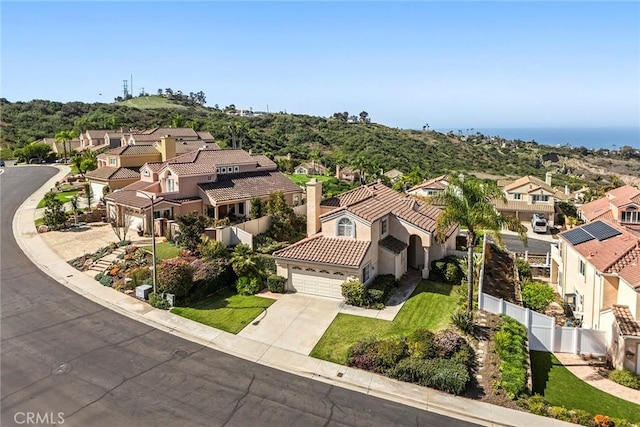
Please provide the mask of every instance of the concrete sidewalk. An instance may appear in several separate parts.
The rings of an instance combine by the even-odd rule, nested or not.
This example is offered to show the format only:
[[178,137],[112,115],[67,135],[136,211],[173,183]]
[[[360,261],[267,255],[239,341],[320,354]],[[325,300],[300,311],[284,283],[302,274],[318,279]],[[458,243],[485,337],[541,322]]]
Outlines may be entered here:
[[66,174],[62,171],[28,199],[18,210],[13,220],[13,233],[20,248],[39,268],[53,279],[77,293],[109,309],[148,325],[207,347],[214,349],[287,372],[418,408],[487,426],[570,426],[571,424],[557,420],[451,395],[431,389],[390,379],[383,376],[320,360],[246,337],[227,333],[178,316],[166,311],[155,309],[145,303],[110,288],[104,287],[87,275],[73,268],[44,243],[34,226],[34,213],[37,204],[49,187]]

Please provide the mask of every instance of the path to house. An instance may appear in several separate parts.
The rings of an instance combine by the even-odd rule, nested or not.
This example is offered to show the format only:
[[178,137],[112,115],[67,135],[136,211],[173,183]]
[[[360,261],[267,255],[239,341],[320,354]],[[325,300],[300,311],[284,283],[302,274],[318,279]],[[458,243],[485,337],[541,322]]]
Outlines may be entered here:
[[568,353],[554,353],[554,355],[570,372],[583,381],[602,391],[625,400],[635,403],[640,404],[640,390],[636,390],[623,386],[603,377],[597,372],[597,367],[590,365],[588,361],[583,360],[579,355]]
[[[48,246],[35,230],[34,223],[35,207],[48,188],[61,177],[61,172],[24,202],[13,217],[13,233],[19,246],[34,264],[54,280],[88,299],[124,316],[195,343],[280,370],[340,387],[356,391],[424,410],[488,426],[571,426],[564,422],[482,402],[454,396],[428,388],[420,387],[414,384],[401,382],[376,374],[317,359],[240,335],[235,335],[206,326],[163,310],[155,309],[143,302],[107,287],[102,286],[88,275],[77,271]],[[304,310],[300,312],[292,311],[290,317],[301,318],[314,313],[317,308],[310,304],[308,313]],[[285,329],[304,335],[306,331],[293,325],[293,320]],[[273,342],[287,343],[282,333]],[[255,320],[265,323],[269,315]]]

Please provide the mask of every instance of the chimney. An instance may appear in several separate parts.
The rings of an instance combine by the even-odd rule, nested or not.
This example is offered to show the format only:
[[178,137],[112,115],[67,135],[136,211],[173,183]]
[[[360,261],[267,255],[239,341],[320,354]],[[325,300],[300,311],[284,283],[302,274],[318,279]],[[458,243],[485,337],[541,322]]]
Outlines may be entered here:
[[551,172],[547,172],[545,176],[545,180],[546,184],[550,186],[551,184],[552,177],[552,173]]
[[322,182],[318,181],[313,177],[307,184],[306,188],[307,204],[307,236],[315,235],[320,230],[320,204],[322,197]]
[[339,179],[340,179],[340,166],[338,165],[336,165],[336,178]]
[[176,139],[170,135],[166,135],[161,138],[160,146],[159,147],[161,155],[161,159],[163,162],[176,157]]

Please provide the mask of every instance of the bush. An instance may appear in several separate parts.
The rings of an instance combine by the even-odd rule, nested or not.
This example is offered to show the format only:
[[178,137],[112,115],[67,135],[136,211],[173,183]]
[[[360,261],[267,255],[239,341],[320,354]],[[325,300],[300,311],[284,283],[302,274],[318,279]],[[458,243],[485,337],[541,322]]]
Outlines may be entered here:
[[437,332],[434,337],[434,343],[438,357],[445,358],[449,358],[459,351],[466,342],[466,340],[456,331],[452,329],[448,329]]
[[210,239],[206,236],[202,236],[202,242],[198,246],[198,251],[202,257],[206,260],[213,260],[228,257],[228,251],[223,243],[219,241]]
[[131,280],[131,285],[134,288],[142,284],[144,281],[152,276],[152,272],[149,268],[143,267],[139,267],[141,268],[136,268],[130,271],[129,275],[128,275]]
[[361,341],[352,346],[349,350],[348,355],[347,365],[353,367],[379,373],[383,373],[387,372],[395,366],[399,361],[405,357],[407,348],[405,340],[401,338],[391,338],[383,340],[375,341],[376,340]]
[[527,349],[527,335],[526,328],[511,317],[501,315],[502,323],[501,327],[495,334],[494,339],[496,352],[500,360],[499,369],[501,373],[501,379],[497,383],[498,387],[502,388],[510,399],[515,399],[521,395],[526,391],[527,381],[528,356]]
[[619,384],[636,390],[640,389],[640,376],[637,375],[627,370],[615,370],[610,373],[608,377],[611,380]]
[[525,282],[522,292],[522,300],[524,306],[538,312],[544,312],[548,305],[555,300],[556,296],[555,291],[547,284],[539,282],[529,283],[531,282]]
[[460,284],[465,277],[465,273],[460,264],[460,260],[454,256],[448,256],[440,260],[433,261],[431,265],[431,273],[433,276],[429,278],[434,281],[444,282],[451,284]]
[[341,286],[342,290],[342,295],[345,299],[345,303],[351,305],[361,307],[366,304],[365,295],[365,288],[362,282],[358,280],[349,280],[344,282]]
[[437,348],[434,341],[434,333],[426,329],[416,329],[407,339],[407,350],[410,357],[420,359],[431,358],[435,358],[437,354]]
[[446,282],[452,284],[459,284],[463,278],[463,273],[458,262],[457,263],[457,259],[455,263],[451,262],[447,263],[445,268],[444,277]]
[[468,370],[474,370],[476,367],[476,358],[474,349],[466,341],[461,347],[454,355],[451,359],[460,363],[466,366]]
[[170,308],[169,302],[167,300],[163,298],[161,294],[151,293],[149,295],[149,303],[152,307],[166,310]]
[[103,275],[99,280],[100,283],[104,286],[111,287],[113,284],[113,278],[107,275]]
[[157,265],[158,272],[157,277],[157,282],[158,290],[164,293],[168,293],[175,294],[176,299],[182,299],[186,297],[193,286],[193,278],[194,270],[188,261],[180,258],[164,260],[161,264]]
[[463,333],[469,335],[471,335],[474,331],[473,313],[466,310],[461,310],[459,309],[452,313],[450,318],[451,324]]
[[361,341],[355,344],[349,349],[347,363],[348,366],[374,372],[378,372],[376,368],[377,349],[376,342],[371,340],[369,341]]
[[286,278],[273,274],[272,274],[267,277],[267,286],[270,291],[276,293],[284,293],[285,288],[285,284],[287,280]]
[[448,359],[433,359],[427,360],[421,359],[407,358],[400,361],[391,372],[392,377],[405,381],[416,383],[424,386],[431,387],[456,395],[460,395],[465,390],[470,378],[467,368],[461,363]]
[[520,258],[516,258],[515,261],[515,266],[519,274],[520,280],[529,279],[532,277],[530,264],[525,260]]
[[258,277],[240,276],[236,281],[236,288],[237,292],[241,295],[254,295],[262,289],[262,285]]
[[376,308],[383,308],[392,292],[395,287],[397,287],[398,283],[394,275],[390,274],[376,276],[376,277],[371,284],[367,288],[366,302],[368,306]]
[[194,269],[193,286],[189,295],[189,300],[196,301],[202,299],[223,289],[233,286],[237,277],[226,259],[221,259],[204,261],[199,259],[195,259],[190,263]]

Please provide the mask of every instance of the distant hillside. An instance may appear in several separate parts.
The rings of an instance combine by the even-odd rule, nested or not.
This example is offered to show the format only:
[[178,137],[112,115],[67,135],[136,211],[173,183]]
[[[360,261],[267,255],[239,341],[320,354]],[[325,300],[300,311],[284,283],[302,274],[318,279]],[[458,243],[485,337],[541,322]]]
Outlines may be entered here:
[[0,143],[4,146],[18,147],[44,137],[51,137],[61,130],[73,129],[78,132],[88,129],[150,128],[157,126],[190,127],[211,132],[221,146],[232,146],[234,141],[245,149],[274,156],[291,155],[293,162],[281,164],[283,168],[314,158],[334,170],[336,165],[353,167],[365,170],[373,178],[382,170],[398,169],[418,179],[444,174],[477,173],[505,176],[533,175],[543,179],[547,171],[554,174],[553,185],[568,185],[574,190],[587,183],[602,188],[614,185],[617,179],[610,176],[616,174],[624,181],[631,177],[640,175],[640,152],[629,147],[615,151],[545,146],[523,141],[510,141],[497,137],[487,137],[481,134],[467,135],[444,134],[433,131],[404,130],[373,123],[348,123],[338,117],[328,118],[294,114],[264,114],[251,117],[243,117],[200,106],[187,107],[173,103],[162,97],[150,96],[137,98],[113,104],[62,103],[40,100],[13,103],[1,98],[2,126],[0,130]]

